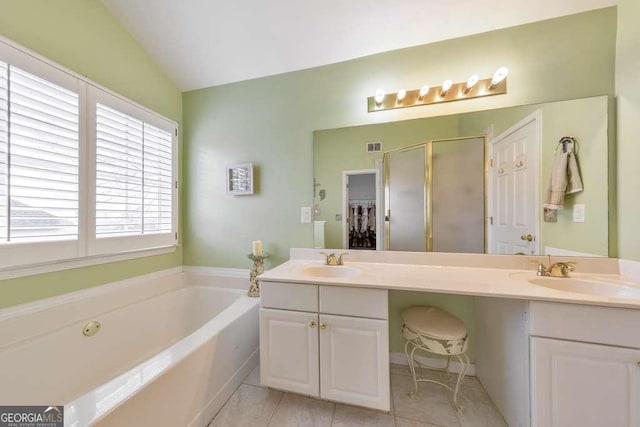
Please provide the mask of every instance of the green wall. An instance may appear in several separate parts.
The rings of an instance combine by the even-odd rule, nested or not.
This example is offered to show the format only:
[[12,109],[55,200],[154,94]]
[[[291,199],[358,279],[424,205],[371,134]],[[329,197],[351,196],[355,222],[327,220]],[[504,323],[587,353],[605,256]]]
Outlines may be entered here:
[[[0,0],[0,35],[145,106],[179,123],[182,121],[182,100],[180,91],[161,71],[137,43],[111,15],[100,1],[74,0],[55,1],[47,0]],[[182,265],[182,249],[175,253],[27,277],[0,281],[0,307],[9,306],[176,266]]]
[[[185,142],[184,201],[184,265],[248,268],[252,240],[261,239],[271,256],[266,263],[268,268],[286,261],[290,247],[311,247],[313,242],[313,224],[300,224],[300,206],[313,206],[313,132],[317,130],[396,121],[543,102],[614,94],[616,9],[609,8],[478,35],[394,51],[316,68],[183,93]],[[447,78],[464,82],[472,72],[488,77],[502,64],[510,69],[507,95],[429,106],[367,113],[366,100],[379,86],[393,92],[401,87],[417,88],[426,83],[435,86]],[[450,310],[469,323],[472,317],[472,301],[466,297],[390,292],[391,351],[402,351],[399,324],[400,309],[409,304],[433,304]],[[257,193],[252,196],[226,196],[225,191],[225,165],[248,161],[257,165]],[[336,155],[331,161],[341,162]]]
[[637,22],[640,15],[640,3],[636,0],[620,0],[618,7],[618,24],[616,70],[617,118],[617,152],[618,163],[617,167],[618,195],[618,225],[619,257],[629,259],[640,260],[640,198],[638,194],[638,182],[640,182],[640,169],[639,165],[640,155],[640,79],[638,78],[640,70],[640,27]]
[[[400,50],[316,68],[188,92],[183,95],[185,126],[185,163],[184,220],[185,236],[184,261],[185,265],[204,265],[247,268],[250,264],[245,255],[251,250],[251,240],[261,239],[271,254],[266,266],[276,265],[287,260],[289,247],[310,247],[312,243],[312,224],[300,224],[300,207],[313,205],[312,139],[314,130],[402,120],[509,106],[601,95],[614,95],[616,8],[599,10],[483,34]],[[401,87],[416,88],[425,83],[436,85],[447,78],[463,82],[473,71],[488,77],[502,64],[510,68],[507,95],[422,107],[367,113],[366,100],[379,86],[391,91]],[[249,196],[226,196],[225,191],[225,165],[253,161],[258,171],[257,195]]]

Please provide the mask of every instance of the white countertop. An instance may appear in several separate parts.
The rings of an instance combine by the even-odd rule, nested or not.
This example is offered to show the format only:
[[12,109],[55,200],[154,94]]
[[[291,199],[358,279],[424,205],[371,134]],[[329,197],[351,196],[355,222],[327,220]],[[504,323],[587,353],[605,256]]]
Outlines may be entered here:
[[[345,266],[361,270],[358,275],[347,277],[321,277],[304,274],[300,270],[306,267],[321,267],[325,264],[320,261],[293,259],[258,276],[262,282],[286,282],[372,288],[395,290],[414,291],[534,300],[640,309],[640,298],[610,297],[592,294],[562,291],[533,284],[526,279],[536,279],[535,269],[524,270],[512,269],[425,265],[367,262],[345,262]],[[582,278],[616,283],[640,290],[640,282],[635,282],[625,279],[616,274],[600,274],[592,273],[586,274],[572,273],[571,277],[578,279]],[[548,280],[566,280],[560,278]]]

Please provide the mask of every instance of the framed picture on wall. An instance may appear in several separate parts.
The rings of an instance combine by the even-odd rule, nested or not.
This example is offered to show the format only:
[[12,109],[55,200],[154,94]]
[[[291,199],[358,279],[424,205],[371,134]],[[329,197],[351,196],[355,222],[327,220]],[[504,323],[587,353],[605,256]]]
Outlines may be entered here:
[[244,164],[239,164],[227,166],[226,175],[227,194],[232,195],[252,195],[254,190],[253,179],[253,163],[242,163]]

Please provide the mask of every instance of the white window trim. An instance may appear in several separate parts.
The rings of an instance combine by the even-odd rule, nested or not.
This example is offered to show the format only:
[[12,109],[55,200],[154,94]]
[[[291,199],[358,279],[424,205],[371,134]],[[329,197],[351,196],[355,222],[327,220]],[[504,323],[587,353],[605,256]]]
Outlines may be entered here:
[[80,257],[57,261],[28,264],[20,266],[4,268],[0,269],[0,280],[5,280],[72,269],[122,261],[154,256],[173,253],[177,251],[178,246],[170,246],[153,248],[116,254]]
[[[64,258],[60,258],[58,251],[50,251],[49,258],[44,254],[48,247],[47,242],[9,244],[0,246],[0,253],[5,248],[33,255],[35,251],[42,254],[42,261],[34,263],[22,263],[0,268],[0,280],[15,278],[107,263],[176,252],[178,245],[179,204],[177,123],[123,96],[4,37],[0,35],[0,57],[3,61],[64,87],[77,91],[80,103],[79,148],[80,165],[79,210],[87,214],[79,216],[78,240],[71,242],[51,242],[51,246],[62,248],[64,244],[71,243],[74,248],[66,248]],[[90,240],[95,238],[95,198],[88,196],[94,192],[89,190],[95,184],[95,167],[91,166],[95,159],[91,157],[95,144],[91,144],[91,126],[95,136],[95,117],[89,116],[90,96],[91,91],[100,91],[142,112],[152,125],[156,125],[159,121],[172,125],[173,145],[173,195],[174,199],[172,217],[174,234],[173,243],[169,245],[150,238],[144,248],[134,248],[114,252],[107,250],[91,252]]]

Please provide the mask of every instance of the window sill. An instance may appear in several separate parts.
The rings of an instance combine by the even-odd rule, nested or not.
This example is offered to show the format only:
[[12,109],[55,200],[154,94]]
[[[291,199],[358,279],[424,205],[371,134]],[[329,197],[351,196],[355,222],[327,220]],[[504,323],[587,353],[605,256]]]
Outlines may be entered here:
[[172,253],[178,249],[175,244],[170,246],[160,247],[115,254],[84,257],[45,263],[38,263],[12,267],[0,268],[0,280],[4,280],[41,274],[102,264],[153,256]]

